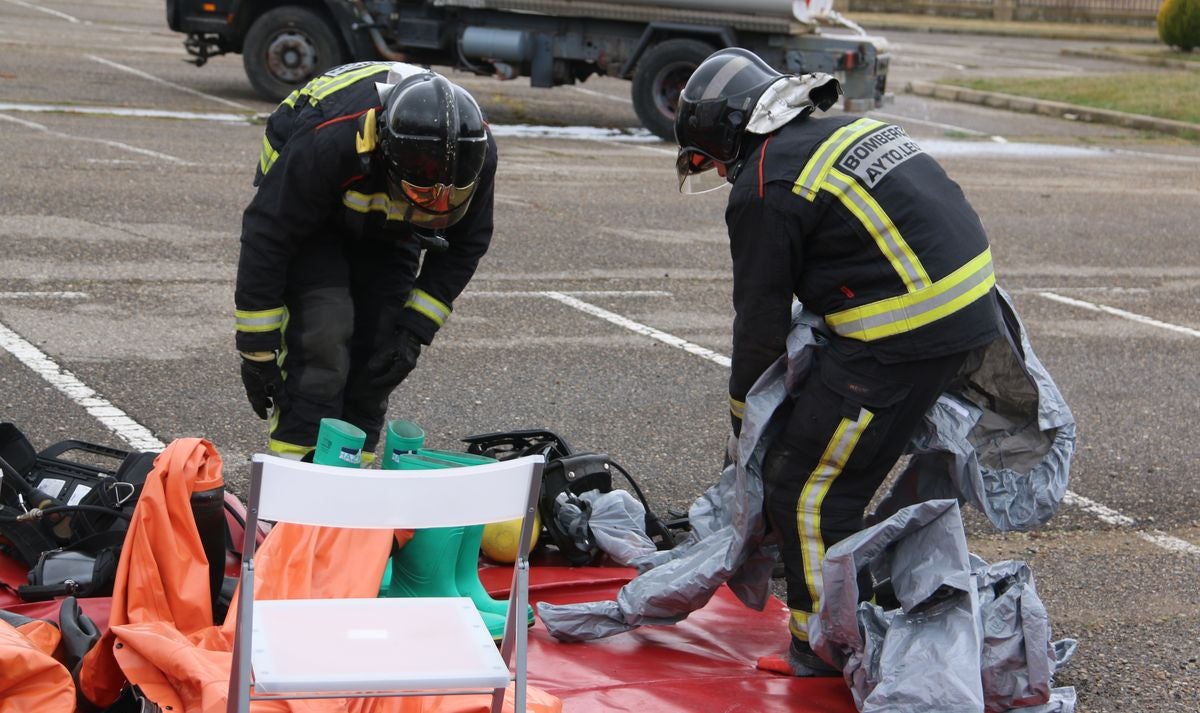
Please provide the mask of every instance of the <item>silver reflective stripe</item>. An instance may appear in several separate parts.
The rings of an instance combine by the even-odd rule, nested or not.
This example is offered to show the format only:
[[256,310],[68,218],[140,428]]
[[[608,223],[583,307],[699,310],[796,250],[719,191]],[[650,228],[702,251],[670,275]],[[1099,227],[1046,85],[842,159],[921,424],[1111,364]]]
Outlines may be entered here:
[[844,337],[865,341],[871,341],[907,332],[946,317],[969,305],[987,293],[995,285],[994,269],[989,248],[946,277],[919,291],[890,298],[827,315],[826,322],[835,332]]
[[283,323],[285,310],[280,308],[270,310],[256,311],[249,311],[239,310],[235,311],[235,322],[237,331],[248,332],[264,332],[280,329]]
[[415,289],[404,306],[408,308],[413,309],[427,317],[440,328],[449,316],[451,311],[450,307],[433,297],[423,290]]
[[743,57],[734,56],[730,59],[713,77],[699,101],[711,100],[718,97],[735,75],[743,68],[750,64],[749,60]]
[[409,208],[408,204],[393,200],[385,193],[366,194],[355,191],[346,191],[343,196],[343,205],[357,212],[364,213],[375,211],[384,213],[387,220],[404,220]]
[[825,183],[869,231],[883,254],[904,283],[907,291],[912,292],[929,286],[931,281],[909,246],[903,239],[895,225],[873,198],[852,179],[836,170],[829,170]]

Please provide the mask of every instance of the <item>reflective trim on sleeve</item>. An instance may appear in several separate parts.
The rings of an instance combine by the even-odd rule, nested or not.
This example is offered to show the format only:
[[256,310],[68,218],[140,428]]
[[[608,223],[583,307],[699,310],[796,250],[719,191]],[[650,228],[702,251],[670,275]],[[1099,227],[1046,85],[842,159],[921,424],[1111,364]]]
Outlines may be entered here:
[[743,419],[745,410],[745,402],[735,399],[730,395],[729,400],[730,411],[733,416],[739,419]]
[[854,178],[834,169],[829,169],[823,188],[833,193],[850,212],[857,218],[870,234],[880,250],[904,283],[907,292],[912,292],[928,287],[932,282],[924,268],[891,219],[877,202]]
[[280,306],[279,308],[257,311],[235,310],[236,332],[257,333],[273,331],[282,328],[286,309]]
[[[873,413],[863,407],[855,420],[843,418],[836,429],[818,463],[806,481],[796,505],[797,530],[799,537],[805,577],[815,612],[824,593],[821,565],[827,550],[821,533],[821,507],[833,483],[842,472],[861,436],[873,419]],[[802,638],[808,639],[806,630]]]
[[375,211],[384,213],[387,220],[404,220],[409,210],[408,204],[400,201],[395,201],[386,193],[365,194],[357,191],[346,191],[343,195],[343,205],[348,208],[357,212],[364,213]]
[[264,135],[262,143],[262,148],[260,152],[260,157],[259,166],[261,173],[265,175],[270,169],[278,158],[279,154],[277,150],[271,144],[267,137]]
[[416,311],[430,319],[440,328],[449,316],[452,309],[444,303],[434,298],[426,292],[415,288],[406,303],[405,307]]
[[816,198],[818,192],[825,182],[827,173],[846,148],[862,135],[885,125],[881,122],[867,118],[862,118],[843,127],[834,132],[814,153],[795,182],[793,188],[793,192],[811,202]]
[[947,276],[920,290],[826,315],[824,320],[836,333],[844,337],[864,341],[873,341],[913,330],[948,316],[969,305],[986,294],[995,284],[994,269],[989,248]]

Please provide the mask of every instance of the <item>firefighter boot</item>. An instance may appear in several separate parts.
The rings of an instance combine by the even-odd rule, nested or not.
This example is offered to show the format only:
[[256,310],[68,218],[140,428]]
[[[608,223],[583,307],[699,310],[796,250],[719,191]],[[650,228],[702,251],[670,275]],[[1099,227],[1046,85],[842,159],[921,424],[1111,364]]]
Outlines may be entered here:
[[[508,601],[494,600],[479,580],[479,557],[484,525],[466,526],[456,565],[455,575],[457,587],[461,595],[470,597],[477,608],[482,612],[491,612],[503,618],[508,616]],[[527,606],[527,625],[534,625],[534,612],[532,606]]]
[[[507,618],[508,602],[494,599],[480,581],[478,572],[480,549],[484,525],[466,526],[456,565],[456,583],[461,596],[469,596],[481,612],[490,612]],[[450,463],[456,466],[467,466],[494,463],[494,458],[466,453],[421,448],[417,454],[427,458],[433,458]],[[527,625],[534,625],[534,612],[532,606],[527,606]]]
[[[452,597],[469,596],[458,589],[455,576],[456,564],[462,545],[465,528],[461,527],[445,528],[428,528],[415,531],[411,540],[390,559],[390,578],[383,596],[390,597]],[[506,618],[501,614],[480,610],[480,614],[493,639],[500,640],[503,636]]]

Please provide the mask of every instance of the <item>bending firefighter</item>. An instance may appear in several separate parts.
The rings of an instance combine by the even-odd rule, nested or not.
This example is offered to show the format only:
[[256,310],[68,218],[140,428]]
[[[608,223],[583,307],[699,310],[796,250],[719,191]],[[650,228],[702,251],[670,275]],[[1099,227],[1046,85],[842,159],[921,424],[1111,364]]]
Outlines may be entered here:
[[414,368],[422,347],[429,345],[488,248],[492,236],[496,147],[475,100],[464,90],[434,72],[403,63],[365,62],[334,68],[293,93],[269,116],[255,180],[257,191],[244,213],[236,291],[236,345],[242,357],[242,378],[249,401],[259,418],[269,419],[269,448],[277,454],[300,459],[313,451],[321,418],[343,419],[367,433],[364,454],[375,450],[390,394]]
[[[808,645],[808,618],[817,611],[822,593],[821,562],[828,547],[863,528],[865,509],[931,406],[954,378],[969,351],[1001,336],[991,255],[985,231],[959,186],[898,126],[856,116],[812,117],[835,103],[841,88],[829,75],[783,76],[746,50],[726,48],[705,59],[686,84],[676,116],[680,186],[685,193],[731,184],[726,216],[733,267],[734,322],[730,400],[733,430],[739,432],[746,395],[757,378],[785,351],[794,298],[825,319],[828,341],[815,351],[811,368],[776,417],[783,424],[763,462],[765,504],[769,525],[780,538],[791,614],[789,664],[796,675],[838,675]],[[870,596],[869,575],[859,588]]]

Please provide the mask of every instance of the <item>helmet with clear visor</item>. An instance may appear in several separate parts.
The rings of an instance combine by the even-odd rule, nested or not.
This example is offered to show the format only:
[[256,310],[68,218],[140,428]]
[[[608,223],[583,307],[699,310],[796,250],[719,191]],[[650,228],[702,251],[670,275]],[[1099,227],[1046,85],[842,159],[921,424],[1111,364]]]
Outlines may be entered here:
[[458,222],[466,212],[477,186],[488,149],[486,126],[479,106],[466,91],[436,73],[428,72],[406,78],[388,94],[378,127],[380,149],[385,165],[389,195],[408,204],[406,220],[415,226],[440,231]]
[[675,135],[680,148],[676,163],[680,191],[684,193],[700,193],[726,185],[726,180],[713,170],[720,164],[728,166],[741,158],[745,130],[758,100],[770,86],[785,77],[756,55],[742,48],[727,48],[715,52],[702,62],[692,74],[681,93],[675,116]]

